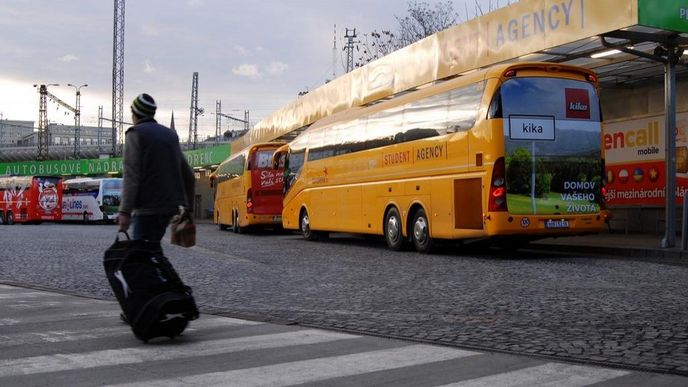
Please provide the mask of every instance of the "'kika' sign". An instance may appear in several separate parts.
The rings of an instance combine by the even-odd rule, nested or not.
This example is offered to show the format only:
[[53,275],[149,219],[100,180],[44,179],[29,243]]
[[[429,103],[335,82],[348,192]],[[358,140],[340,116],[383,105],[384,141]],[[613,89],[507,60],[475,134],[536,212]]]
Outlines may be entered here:
[[509,137],[513,140],[546,140],[551,141],[555,140],[555,122],[554,117],[548,116],[523,116],[513,115],[509,117]]

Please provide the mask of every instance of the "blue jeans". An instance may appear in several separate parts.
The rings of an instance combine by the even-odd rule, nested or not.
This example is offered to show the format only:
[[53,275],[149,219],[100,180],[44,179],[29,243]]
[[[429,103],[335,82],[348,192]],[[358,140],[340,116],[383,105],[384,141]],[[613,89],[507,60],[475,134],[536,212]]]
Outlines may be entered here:
[[160,241],[164,236],[171,217],[171,215],[135,215],[132,220],[133,228],[133,234],[132,239],[137,240],[143,240]]

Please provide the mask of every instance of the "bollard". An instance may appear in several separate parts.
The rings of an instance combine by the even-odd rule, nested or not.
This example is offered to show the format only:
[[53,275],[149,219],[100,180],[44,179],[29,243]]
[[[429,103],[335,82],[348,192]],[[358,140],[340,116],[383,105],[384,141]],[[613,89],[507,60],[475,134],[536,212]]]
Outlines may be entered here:
[[684,193],[683,202],[683,206],[682,229],[681,227],[682,239],[681,248],[684,252],[688,250],[688,234],[687,230],[688,222],[688,209],[686,205],[687,203],[687,198],[688,194]]

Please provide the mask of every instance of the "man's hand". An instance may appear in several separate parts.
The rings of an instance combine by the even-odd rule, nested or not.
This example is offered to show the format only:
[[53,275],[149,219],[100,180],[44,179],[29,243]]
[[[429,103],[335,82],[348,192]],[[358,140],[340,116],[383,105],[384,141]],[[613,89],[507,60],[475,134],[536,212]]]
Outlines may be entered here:
[[126,232],[128,229],[130,225],[130,215],[122,212],[119,212],[117,216],[116,221],[119,225],[118,233],[119,232]]

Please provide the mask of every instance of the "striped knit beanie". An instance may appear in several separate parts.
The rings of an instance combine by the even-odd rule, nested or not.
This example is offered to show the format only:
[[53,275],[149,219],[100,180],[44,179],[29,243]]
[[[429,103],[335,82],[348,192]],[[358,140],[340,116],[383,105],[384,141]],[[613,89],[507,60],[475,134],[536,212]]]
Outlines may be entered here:
[[131,108],[136,115],[140,117],[154,117],[157,107],[157,106],[153,98],[149,94],[143,93],[136,97],[132,103]]

